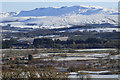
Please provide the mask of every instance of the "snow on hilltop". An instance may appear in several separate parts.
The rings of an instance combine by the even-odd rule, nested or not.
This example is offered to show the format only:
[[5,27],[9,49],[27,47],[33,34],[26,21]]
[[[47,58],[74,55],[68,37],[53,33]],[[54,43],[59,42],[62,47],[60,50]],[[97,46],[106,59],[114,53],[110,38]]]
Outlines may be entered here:
[[2,20],[1,18],[0,23],[5,23],[1,25],[4,25],[11,24],[12,27],[16,27],[27,28],[25,27],[34,28],[47,28],[51,29],[54,28],[58,28],[71,27],[73,25],[78,25],[95,24],[104,24],[108,23],[110,24],[117,25],[118,21],[118,16],[117,13],[119,12],[112,9],[109,9],[101,7],[91,6],[86,6],[80,5],[82,6],[72,6],[66,7],[68,6],[60,7],[50,7],[42,8],[38,8],[31,10],[27,11],[13,12],[4,13],[0,13],[1,16],[2,14]]
[[22,11],[18,14],[14,16],[20,17],[23,16],[58,16],[72,14],[78,14],[85,15],[100,14],[105,14],[110,15],[115,14],[118,12],[116,11],[111,9],[101,8],[103,7],[89,6],[84,6],[80,5],[82,6],[74,6],[66,7],[68,6],[58,7],[52,7],[42,8],[38,8],[28,11]]

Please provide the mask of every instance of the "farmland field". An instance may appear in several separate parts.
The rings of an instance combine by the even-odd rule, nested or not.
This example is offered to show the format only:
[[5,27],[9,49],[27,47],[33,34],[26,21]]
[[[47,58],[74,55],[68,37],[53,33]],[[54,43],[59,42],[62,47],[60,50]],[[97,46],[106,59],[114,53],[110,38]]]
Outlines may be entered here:
[[[63,77],[64,78],[78,78],[83,77],[82,75],[86,76],[86,78],[95,78],[95,76],[99,75],[100,78],[100,75],[104,75],[104,77],[101,76],[101,78],[105,78],[103,77],[109,78],[109,75],[115,76],[112,78],[117,78],[120,73],[119,69],[120,67],[120,65],[118,64],[120,56],[120,54],[118,54],[118,50],[117,49],[113,49],[108,48],[104,49],[4,49],[2,50],[3,56],[3,74],[5,78],[11,77],[5,74],[10,74],[15,73],[14,76],[26,78],[30,77],[30,75],[34,78],[46,78],[45,76],[49,76],[47,78],[52,77],[53,78]],[[23,76],[24,73],[29,74]],[[33,74],[29,73],[31,72],[35,73]]]

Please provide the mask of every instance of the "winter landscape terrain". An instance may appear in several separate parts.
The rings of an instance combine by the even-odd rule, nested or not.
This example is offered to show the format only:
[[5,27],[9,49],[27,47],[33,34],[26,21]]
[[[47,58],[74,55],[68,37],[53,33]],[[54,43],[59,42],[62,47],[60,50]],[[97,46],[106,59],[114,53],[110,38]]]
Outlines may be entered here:
[[118,11],[117,11],[113,9],[109,9],[101,7],[91,6],[86,6],[80,5],[82,6],[72,6],[54,7],[38,8],[32,10],[26,11],[15,12],[1,13],[2,17],[1,15],[2,18],[0,22],[5,24],[0,24],[3,25],[11,24],[12,27],[30,28],[45,28],[49,29],[58,28],[70,27],[74,25],[81,25],[98,24],[109,24],[117,26],[118,22]]
[[59,78],[62,78],[66,80],[70,80],[74,79],[79,80],[95,80],[99,78],[101,80],[118,80],[120,75],[120,64],[118,64],[120,60],[119,48],[120,50],[119,41],[120,41],[119,34],[120,33],[118,23],[118,11],[113,9],[106,8],[97,6],[74,5],[72,6],[50,7],[43,7],[27,10],[16,12],[0,12],[0,26],[2,29],[0,33],[2,33],[2,70],[3,71],[2,75],[3,79],[16,79],[21,78],[34,79],[39,78],[45,80],[55,80]]

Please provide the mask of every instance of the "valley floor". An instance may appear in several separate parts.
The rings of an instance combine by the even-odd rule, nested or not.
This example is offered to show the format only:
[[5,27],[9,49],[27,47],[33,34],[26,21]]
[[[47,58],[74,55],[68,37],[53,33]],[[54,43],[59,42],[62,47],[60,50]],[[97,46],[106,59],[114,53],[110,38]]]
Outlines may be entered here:
[[[120,59],[120,55],[118,50],[116,49],[110,49],[111,48],[107,49],[67,49],[3,49],[2,52],[3,57],[2,60],[3,63],[2,68],[4,78],[9,78],[7,77],[19,75],[19,79],[20,77],[24,77],[28,78],[30,76],[34,78],[50,78],[48,77],[54,78],[62,77],[63,78],[71,78],[69,79],[78,78],[86,78],[97,79],[95,78],[106,79],[118,79],[120,72],[119,70],[120,66],[118,63]],[[30,73],[34,73],[34,76]],[[25,73],[26,75],[22,74]],[[20,73],[17,72],[21,71],[20,72]],[[9,74],[11,75],[6,75]],[[46,75],[47,77],[45,77]],[[13,73],[15,74],[12,74]]]

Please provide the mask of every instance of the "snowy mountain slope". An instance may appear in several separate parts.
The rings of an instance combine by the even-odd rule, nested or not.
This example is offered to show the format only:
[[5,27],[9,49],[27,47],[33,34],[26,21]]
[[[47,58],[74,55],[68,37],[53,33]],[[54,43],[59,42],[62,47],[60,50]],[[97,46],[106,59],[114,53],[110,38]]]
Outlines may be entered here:
[[107,23],[115,25],[119,24],[118,23],[118,15],[116,15],[118,12],[112,9],[108,9],[100,7],[90,6],[72,6],[70,7],[55,7],[41,8],[37,8],[33,10],[27,11],[15,12],[5,13],[1,13],[0,15],[2,15],[2,20],[0,20],[1,23],[3,23],[2,25],[12,24],[11,25],[12,27],[16,27],[27,28],[25,27],[34,28],[48,28],[50,29],[55,28],[59,28],[70,27],[74,25],[78,25],[95,24],[102,24]]
[[73,6],[69,7],[63,6],[65,7],[60,7],[58,8],[54,7],[42,8],[38,8],[28,11],[22,11],[18,14],[14,16],[20,17],[25,16],[58,16],[72,14],[77,14],[86,15],[101,14],[111,15],[117,13],[115,10],[103,8],[102,7],[88,6]]
[[79,25],[94,24],[99,24],[108,23],[116,25],[117,23],[118,16],[114,15],[104,15],[98,14],[100,15],[95,14],[97,15],[78,15],[62,16],[57,17],[59,16],[50,16],[34,17],[8,17],[11,19],[6,18],[6,20],[12,20],[10,19],[15,20],[20,20],[17,22],[8,22],[3,24],[7,24],[5,25],[10,24],[12,25],[10,26],[16,27],[20,27],[24,28],[25,27],[40,28],[51,28],[49,29],[53,28],[57,28],[70,27],[73,25]]

